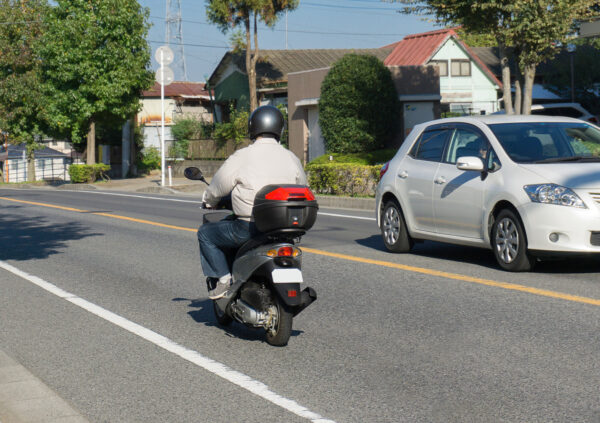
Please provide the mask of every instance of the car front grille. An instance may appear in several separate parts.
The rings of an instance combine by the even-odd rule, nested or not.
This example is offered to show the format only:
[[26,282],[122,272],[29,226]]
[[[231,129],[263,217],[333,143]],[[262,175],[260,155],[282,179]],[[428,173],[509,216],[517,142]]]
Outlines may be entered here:
[[594,231],[591,233],[590,242],[593,246],[600,246],[600,232]]
[[600,192],[590,192],[589,194],[592,198],[597,204],[600,204]]

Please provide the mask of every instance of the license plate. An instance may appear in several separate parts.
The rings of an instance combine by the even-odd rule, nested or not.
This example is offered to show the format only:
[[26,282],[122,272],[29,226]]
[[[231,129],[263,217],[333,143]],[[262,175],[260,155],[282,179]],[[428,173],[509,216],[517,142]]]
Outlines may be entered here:
[[272,272],[272,278],[274,283],[302,283],[303,281],[302,272],[298,269],[274,269]]

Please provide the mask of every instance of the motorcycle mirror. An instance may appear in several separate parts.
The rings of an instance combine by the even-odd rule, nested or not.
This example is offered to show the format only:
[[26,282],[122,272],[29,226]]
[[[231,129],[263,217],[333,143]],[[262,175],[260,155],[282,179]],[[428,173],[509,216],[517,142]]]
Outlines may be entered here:
[[201,170],[195,167],[187,167],[184,171],[184,175],[187,179],[194,180],[199,180],[205,182],[206,182]]

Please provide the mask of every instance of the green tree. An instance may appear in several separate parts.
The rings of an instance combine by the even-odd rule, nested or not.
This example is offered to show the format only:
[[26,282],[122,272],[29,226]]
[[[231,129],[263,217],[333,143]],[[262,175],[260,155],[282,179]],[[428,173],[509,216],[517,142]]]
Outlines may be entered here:
[[[257,24],[258,20],[262,21],[268,26],[273,26],[281,14],[293,10],[298,6],[299,0],[207,0],[207,16],[209,21],[217,25],[223,33],[234,30],[232,39],[235,43],[234,50],[245,49],[246,63],[246,70],[248,77],[250,101],[250,111],[255,110],[258,105],[256,87],[256,66],[259,56]],[[242,24],[244,28],[245,44],[241,46],[242,38],[239,32],[235,31]],[[251,22],[253,22],[253,42],[254,46],[252,49]]]
[[43,62],[43,70],[50,123],[55,131],[68,135],[74,143],[83,142],[83,137],[87,132],[87,164],[95,164],[95,123],[102,123],[108,126],[120,125],[140,109],[140,93],[151,86],[153,77],[150,67],[150,51],[146,38],[149,26],[148,20],[149,10],[141,7],[136,0],[58,0],[46,18],[47,26],[40,52]]
[[[537,66],[555,55],[560,44],[565,42],[573,32],[579,20],[590,15],[592,7],[598,0],[490,0],[474,2],[470,0],[393,0],[404,4],[403,13],[416,13],[435,17],[439,23],[457,25],[462,25],[465,31],[478,34],[491,33],[498,43],[502,68],[505,110],[510,114],[515,110],[526,114],[530,113],[533,83]],[[508,49],[510,46],[518,71],[516,89],[515,108],[512,107],[511,82]],[[520,96],[520,86],[523,86],[523,95]]]
[[35,51],[36,44],[41,36],[43,29],[42,18],[47,9],[47,4],[45,0],[11,0],[0,2],[0,69],[0,130],[7,132],[11,143],[25,143],[27,148],[28,180],[35,181],[35,172],[34,151],[42,146],[37,142],[45,130],[44,108],[41,81],[41,62]]
[[334,64],[322,83],[319,105],[319,124],[325,140],[327,151],[334,153],[351,153],[369,151],[380,149],[396,135],[397,123],[399,119],[399,103],[396,90],[389,70],[375,56],[352,54],[348,54]]

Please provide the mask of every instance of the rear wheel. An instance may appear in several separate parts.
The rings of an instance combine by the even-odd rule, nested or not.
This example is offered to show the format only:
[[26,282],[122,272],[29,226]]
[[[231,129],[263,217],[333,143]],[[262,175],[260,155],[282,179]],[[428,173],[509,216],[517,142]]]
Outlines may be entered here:
[[401,210],[398,204],[395,200],[390,200],[385,203],[381,219],[381,230],[384,243],[387,249],[392,252],[401,253],[407,252],[413,247],[413,241],[408,233],[405,221]]
[[504,209],[499,213],[494,222],[492,229],[492,239],[491,239],[494,255],[498,263],[504,270],[516,272],[527,271],[531,270],[535,262],[535,258],[528,253],[526,235],[521,221],[516,213],[509,209]]
[[277,346],[283,346],[287,345],[292,331],[293,315],[278,297],[274,297],[274,303],[270,307],[270,311],[272,320],[270,326],[266,331],[266,340],[270,345]]
[[229,326],[232,322],[233,319],[227,314],[223,311],[220,308],[217,304],[216,301],[212,301],[214,314],[219,325],[224,326]]

